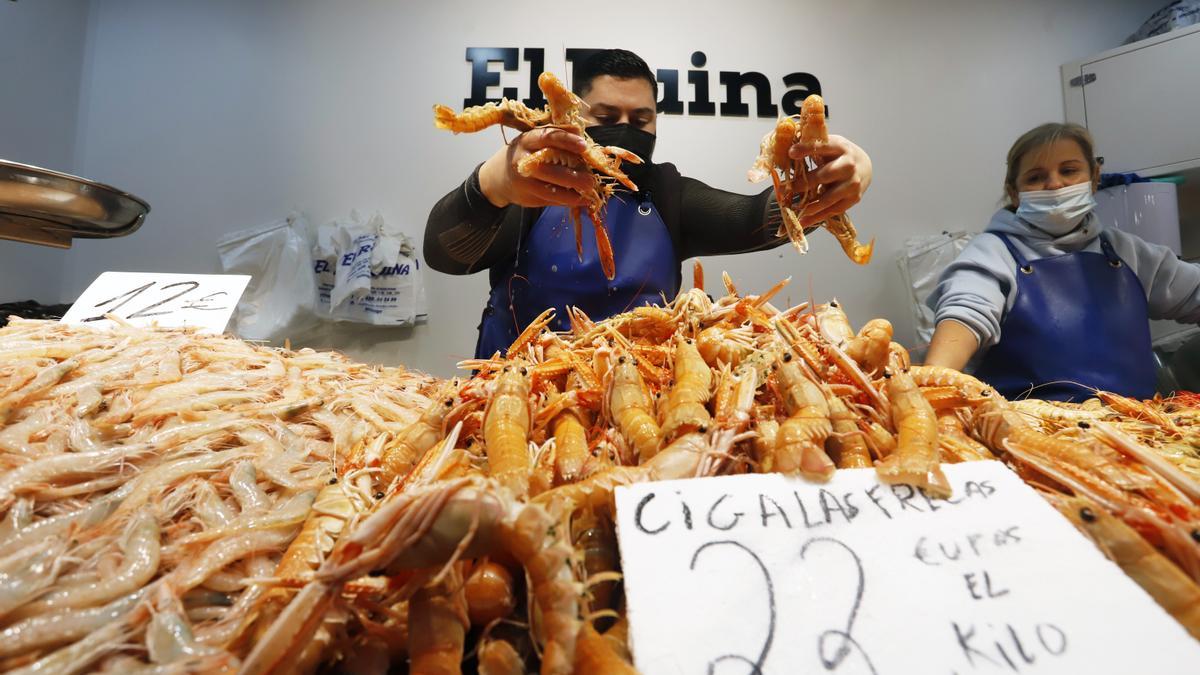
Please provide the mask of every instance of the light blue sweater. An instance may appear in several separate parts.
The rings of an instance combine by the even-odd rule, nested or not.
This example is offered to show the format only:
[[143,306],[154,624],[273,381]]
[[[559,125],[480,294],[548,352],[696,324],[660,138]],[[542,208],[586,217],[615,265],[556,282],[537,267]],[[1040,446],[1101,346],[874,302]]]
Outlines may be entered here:
[[[1103,225],[1092,213],[1087,216],[1083,227],[1069,234],[1055,238],[1037,230],[1008,210],[1000,209],[993,217],[985,232],[1005,232],[1023,256],[1030,260],[1081,251],[1101,252],[1099,234],[1103,232],[1117,254],[1138,277],[1146,293],[1150,319],[1171,319],[1186,323],[1200,323],[1200,266],[1180,260],[1168,247],[1149,243],[1130,233]],[[999,342],[1001,325],[1017,296],[1016,261],[998,237],[984,234],[975,237],[941,276],[937,287],[926,302],[935,313],[935,324],[951,318],[968,327],[979,340],[982,349]]]

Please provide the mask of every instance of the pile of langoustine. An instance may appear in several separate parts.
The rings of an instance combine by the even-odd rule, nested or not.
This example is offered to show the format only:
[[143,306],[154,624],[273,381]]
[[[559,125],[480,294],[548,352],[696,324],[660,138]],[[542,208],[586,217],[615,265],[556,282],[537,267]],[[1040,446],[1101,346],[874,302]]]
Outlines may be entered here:
[[1196,478],[1182,448],[1196,438],[1195,411],[1185,400],[1145,403],[1105,395],[1108,402],[1078,406],[1006,401],[962,373],[911,365],[884,320],[872,320],[855,333],[838,303],[777,310],[767,294],[741,296],[727,279],[728,294],[716,301],[694,288],[664,307],[643,307],[598,323],[572,311],[570,332],[545,332],[548,314],[521,335],[505,356],[463,363],[477,373],[464,381],[437,381],[398,369],[370,368],[327,354],[270,350],[227,338],[127,329],[106,333],[22,320],[0,332],[0,458],[9,468],[0,477],[4,535],[0,545],[0,668],[33,672],[137,669],[261,672],[384,672],[407,665],[410,672],[631,672],[612,518],[614,488],[635,482],[771,470],[823,481],[838,468],[874,467],[884,481],[913,483],[934,496],[949,493],[938,463],[1000,457],[1038,488],[1195,635],[1200,636],[1200,549]]

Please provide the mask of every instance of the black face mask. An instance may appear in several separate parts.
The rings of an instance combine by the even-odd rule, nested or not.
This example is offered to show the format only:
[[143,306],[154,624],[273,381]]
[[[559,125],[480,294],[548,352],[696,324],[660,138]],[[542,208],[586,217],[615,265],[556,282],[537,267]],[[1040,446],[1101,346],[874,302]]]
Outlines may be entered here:
[[612,125],[600,125],[587,127],[585,131],[595,143],[604,146],[616,146],[631,151],[643,160],[643,164],[637,165],[625,162],[620,167],[643,192],[650,188],[649,181],[651,174],[651,161],[656,140],[656,135],[634,127],[627,123]]

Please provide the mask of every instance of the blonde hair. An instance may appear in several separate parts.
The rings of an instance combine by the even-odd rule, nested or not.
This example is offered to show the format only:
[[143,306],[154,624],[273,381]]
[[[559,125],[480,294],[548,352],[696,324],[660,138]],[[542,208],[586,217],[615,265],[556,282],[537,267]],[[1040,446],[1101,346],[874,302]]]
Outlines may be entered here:
[[1015,212],[1016,206],[1011,195],[1019,191],[1016,184],[1017,176],[1022,158],[1031,151],[1064,138],[1074,140],[1079,146],[1088,163],[1089,172],[1093,181],[1099,176],[1099,164],[1094,153],[1094,143],[1090,134],[1085,127],[1072,123],[1045,123],[1026,132],[1015,141],[1007,154],[1007,166],[1004,184],[1005,208]]

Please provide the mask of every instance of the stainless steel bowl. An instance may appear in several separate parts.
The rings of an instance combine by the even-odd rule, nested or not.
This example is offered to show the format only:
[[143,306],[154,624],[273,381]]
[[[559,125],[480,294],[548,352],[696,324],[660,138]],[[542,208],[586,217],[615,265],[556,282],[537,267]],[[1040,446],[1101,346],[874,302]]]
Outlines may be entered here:
[[94,181],[38,167],[0,160],[0,238],[68,248],[73,238],[107,238],[123,236],[138,230],[150,209],[149,205],[138,197]]

